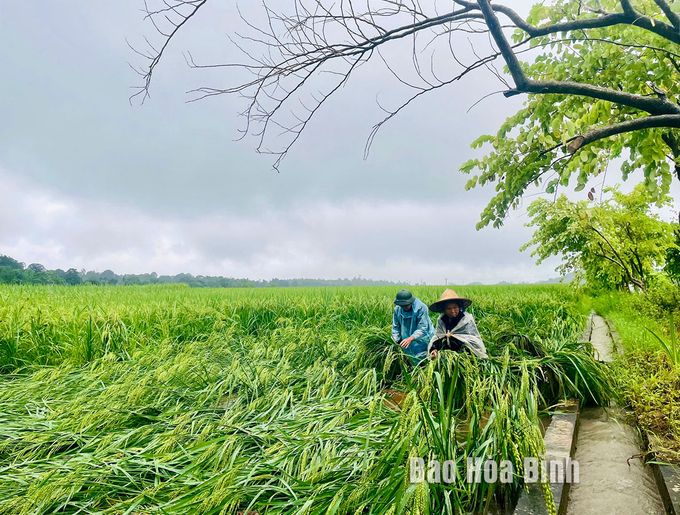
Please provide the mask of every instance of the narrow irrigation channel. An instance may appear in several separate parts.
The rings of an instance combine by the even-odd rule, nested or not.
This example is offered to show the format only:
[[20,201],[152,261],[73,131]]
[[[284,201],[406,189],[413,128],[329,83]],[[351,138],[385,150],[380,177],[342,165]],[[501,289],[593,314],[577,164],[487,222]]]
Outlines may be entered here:
[[[574,459],[580,464],[580,481],[571,485],[566,510],[568,514],[612,513],[641,514],[662,514],[666,513],[650,467],[644,465],[640,457],[641,449],[641,440],[635,428],[627,422],[624,410],[615,405],[606,408],[584,408],[581,413]],[[593,314],[590,339],[600,361],[610,362],[617,351],[607,323],[602,317]]]
[[[579,479],[572,484],[559,482],[551,485],[557,513],[575,515],[621,513],[628,515],[674,513],[672,507],[666,511],[651,467],[645,465],[641,459],[642,441],[636,429],[628,422],[625,411],[613,403],[609,407],[585,408],[579,411],[578,402],[557,407],[545,435],[546,459],[563,459],[571,456],[579,464]],[[608,324],[602,317],[593,314],[589,320],[584,338],[592,343],[595,357],[604,362],[610,362],[621,349],[617,349]],[[514,511],[516,515],[541,515],[549,513],[543,499],[543,492],[537,484],[532,484],[526,493],[522,494]]]

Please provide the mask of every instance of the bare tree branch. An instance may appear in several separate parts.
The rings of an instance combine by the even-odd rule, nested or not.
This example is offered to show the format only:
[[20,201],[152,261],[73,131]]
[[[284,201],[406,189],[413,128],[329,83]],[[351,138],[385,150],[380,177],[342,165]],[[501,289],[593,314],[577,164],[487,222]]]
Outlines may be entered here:
[[[617,25],[627,25],[651,32],[671,43],[680,44],[678,18],[666,0],[654,0],[670,23],[637,11],[630,0],[619,0],[620,12],[610,12],[595,8],[547,25],[533,26],[508,5],[489,0],[452,0],[446,12],[438,12],[434,2],[432,12],[428,12],[415,0],[367,0],[360,9],[351,0],[290,0],[293,14],[279,14],[264,1],[262,5],[267,18],[262,26],[250,23],[238,12],[253,34],[236,36],[240,39],[234,42],[251,61],[244,64],[197,64],[190,53],[186,61],[194,68],[221,68],[240,69],[253,75],[250,79],[230,87],[202,87],[192,90],[192,101],[227,93],[244,95],[248,102],[243,114],[246,121],[241,135],[254,134],[259,139],[258,152],[275,154],[277,167],[323,104],[345,84],[356,70],[373,58],[380,59],[392,75],[412,93],[396,107],[387,110],[385,118],[375,124],[367,140],[366,153],[380,127],[422,96],[452,83],[483,66],[505,83],[505,78],[493,64],[499,58],[507,66],[514,85],[503,92],[506,97],[520,94],[577,96],[609,102],[627,108],[621,114],[631,118],[642,114],[647,115],[594,128],[568,141],[571,153],[593,142],[619,134],[649,128],[671,128],[664,138],[675,158],[677,174],[680,180],[680,140],[672,131],[678,128],[680,108],[671,95],[645,95],[575,81],[533,80],[524,71],[518,55],[553,43],[579,40],[624,46],[658,52],[679,70],[680,55],[666,48],[590,37],[589,31]],[[144,83],[133,96],[148,97],[152,74],[170,43],[207,0],[145,0],[145,15],[163,39],[157,45],[147,41],[148,51],[134,50],[150,62],[142,74]],[[483,54],[473,45],[474,61],[467,63],[460,58],[452,41],[455,32],[488,35],[491,43]],[[435,68],[434,49],[429,56],[430,67],[422,67],[418,59],[440,38],[447,38],[448,50],[454,66],[463,68],[445,75]],[[382,48],[408,38],[413,77],[409,78],[389,62]],[[271,131],[272,136],[286,135],[289,139],[281,150],[269,150],[266,141]],[[528,36],[522,41],[512,45],[504,32],[509,29],[521,29]],[[265,51],[260,57],[250,50],[249,45],[261,46]],[[433,35],[424,46],[418,36],[427,32]],[[160,2],[160,7],[152,10],[146,2]],[[321,86],[314,82],[326,76]],[[568,33],[559,40],[558,33]]]
[[[164,39],[163,43],[158,50],[146,40],[154,53],[150,56],[139,53],[138,54],[143,55],[150,61],[145,72],[141,74],[144,82],[143,86],[137,87],[138,91],[130,97],[130,101],[136,97],[141,96],[142,104],[145,99],[149,97],[151,82],[154,70],[161,60],[165,51],[175,36],[181,29],[198,11],[205,4],[207,0],[164,0],[165,7],[157,10],[151,10],[148,5],[147,0],[144,0],[144,5],[145,19],[149,20]],[[156,17],[162,15],[170,27],[170,31],[166,32],[161,28],[156,21]],[[166,13],[173,13],[179,20],[173,21]],[[183,12],[183,7],[189,7],[188,11]]]

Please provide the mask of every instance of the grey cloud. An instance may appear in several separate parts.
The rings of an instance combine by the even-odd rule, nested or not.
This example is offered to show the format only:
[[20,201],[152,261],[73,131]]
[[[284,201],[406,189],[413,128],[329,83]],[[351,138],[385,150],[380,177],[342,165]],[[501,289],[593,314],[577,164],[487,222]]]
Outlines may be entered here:
[[[30,1],[5,5],[0,23],[0,65],[10,79],[0,82],[0,110],[4,118],[0,130],[0,165],[63,193],[136,207],[148,212],[192,216],[211,213],[258,212],[262,207],[291,205],[312,199],[399,199],[407,188],[421,199],[439,199],[461,190],[466,178],[456,172],[458,165],[473,154],[468,145],[476,135],[493,130],[518,104],[494,97],[468,115],[463,111],[495,84],[490,81],[481,88],[478,82],[465,82],[425,97],[384,127],[367,162],[361,156],[371,125],[382,117],[374,98],[392,107],[406,93],[384,68],[365,67],[317,116],[290,155],[280,175],[270,171],[271,158],[254,154],[254,138],[233,142],[243,122],[236,114],[245,106],[242,98],[228,97],[186,105],[184,91],[199,85],[233,85],[239,78],[221,71],[204,73],[188,70],[180,53],[187,48],[205,62],[242,61],[242,56],[223,36],[244,27],[231,4],[214,4],[174,45],[155,75],[151,100],[141,107],[128,105],[129,86],[139,82],[126,63],[139,62],[124,42],[126,37],[139,44],[150,28],[142,23],[139,0],[128,0],[112,3],[71,2],[58,5]],[[258,3],[241,7],[253,14],[261,10]],[[392,60],[408,62],[395,50]],[[483,192],[473,191],[464,195],[481,198]]]
[[527,238],[527,231],[519,223],[512,223],[503,232],[471,230],[475,212],[466,205],[437,205],[408,201],[394,203],[354,201],[332,203],[317,201],[286,210],[270,209],[257,215],[208,215],[189,219],[147,214],[140,210],[55,194],[25,181],[14,180],[5,174],[2,178],[6,186],[0,194],[0,205],[20,216],[6,219],[0,232],[0,250],[25,261],[38,261],[50,267],[111,268],[119,272],[136,273],[142,272],[212,274],[261,278],[306,276],[328,278],[357,275],[414,282],[470,281],[535,280],[555,275],[548,266],[535,269],[529,256],[518,252],[515,241]]
[[[139,44],[150,28],[142,23],[140,0],[51,2],[27,1],[5,3],[0,21],[0,66],[4,73],[0,86],[0,252],[53,267],[110,268],[120,272],[141,272],[215,274],[260,278],[358,276],[415,281],[533,280],[553,276],[554,263],[535,268],[529,254],[516,251],[529,236],[522,210],[512,215],[503,230],[474,231],[474,224],[494,188],[463,189],[467,178],[457,172],[459,164],[476,154],[468,146],[477,135],[492,132],[522,101],[493,96],[467,114],[466,110],[483,95],[499,88],[495,80],[482,73],[422,98],[382,129],[366,162],[361,157],[370,128],[383,114],[375,101],[394,108],[407,92],[382,68],[364,67],[334,99],[321,109],[290,155],[280,174],[271,172],[271,159],[255,154],[253,137],[235,143],[243,101],[235,96],[188,104],[184,92],[196,86],[233,84],[239,77],[216,70],[199,73],[187,69],[181,51],[188,49],[203,63],[242,60],[224,35],[243,27],[231,2],[215,2],[175,43],[155,75],[151,100],[141,107],[128,105],[129,86],[138,82],[127,63],[136,59],[125,43],[125,37]],[[386,51],[396,66],[410,66],[410,53],[396,48]],[[253,15],[261,7],[254,1],[241,6]],[[408,246],[400,241],[399,232],[410,235]],[[523,0],[516,5],[523,10],[533,1]]]

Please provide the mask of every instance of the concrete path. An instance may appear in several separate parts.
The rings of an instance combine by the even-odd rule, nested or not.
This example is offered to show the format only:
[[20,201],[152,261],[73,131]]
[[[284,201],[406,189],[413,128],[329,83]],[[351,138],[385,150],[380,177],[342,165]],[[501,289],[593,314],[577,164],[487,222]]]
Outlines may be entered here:
[[591,331],[590,340],[594,348],[595,356],[599,361],[608,363],[612,361],[615,353],[614,344],[609,327],[604,318],[593,313],[591,320]]
[[[581,413],[575,454],[574,459],[579,463],[580,481],[570,486],[567,514],[612,514],[641,515],[664,514],[665,510],[650,468],[643,465],[639,455],[642,444],[636,429],[626,422],[623,410],[615,405],[607,409],[599,408],[586,408]],[[615,349],[607,323],[599,316],[593,314],[591,340],[599,361],[612,362]]]

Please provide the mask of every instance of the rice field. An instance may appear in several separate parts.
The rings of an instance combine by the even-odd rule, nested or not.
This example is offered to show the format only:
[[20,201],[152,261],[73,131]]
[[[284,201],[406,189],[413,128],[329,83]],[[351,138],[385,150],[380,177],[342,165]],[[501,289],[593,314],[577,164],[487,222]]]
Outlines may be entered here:
[[[581,341],[585,318],[579,311],[575,294],[564,285],[458,288],[475,302],[472,309],[491,358],[484,361],[450,352],[424,367],[410,368],[389,335],[394,287],[293,289],[194,289],[178,286],[148,287],[0,287],[0,513],[407,513],[411,514],[477,512],[511,506],[521,489],[522,458],[542,453],[541,419],[559,399],[577,397],[588,403],[605,403],[611,392],[610,373],[592,359],[589,344]],[[510,484],[467,483],[464,470],[467,457],[513,461],[517,478]],[[409,457],[452,459],[460,471],[453,484],[409,483]],[[416,287],[413,292],[428,304],[437,298],[442,287]],[[549,507],[553,501],[546,485],[544,498]]]

